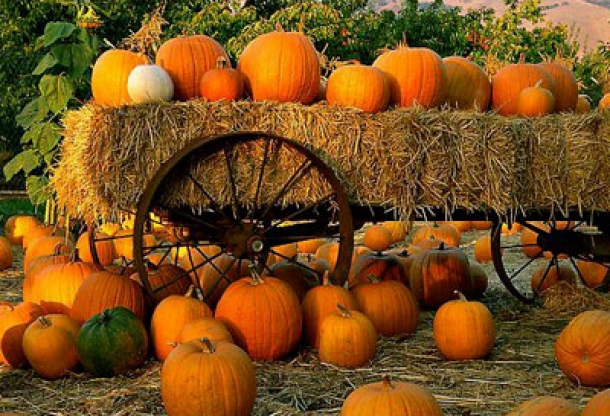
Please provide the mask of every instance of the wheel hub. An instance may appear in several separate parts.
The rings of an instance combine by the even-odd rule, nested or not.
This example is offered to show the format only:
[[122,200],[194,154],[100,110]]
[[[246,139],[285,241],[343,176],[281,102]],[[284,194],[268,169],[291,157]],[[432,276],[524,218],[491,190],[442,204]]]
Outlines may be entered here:
[[255,226],[251,224],[241,224],[228,230],[225,235],[225,239],[227,246],[227,251],[237,258],[253,258],[261,255],[267,249],[267,243],[265,238]]
[[579,232],[569,229],[551,229],[548,234],[539,233],[537,237],[537,245],[541,247],[544,251],[550,251],[553,255],[566,254],[571,256],[575,256],[582,253],[583,248],[579,241],[581,241]]

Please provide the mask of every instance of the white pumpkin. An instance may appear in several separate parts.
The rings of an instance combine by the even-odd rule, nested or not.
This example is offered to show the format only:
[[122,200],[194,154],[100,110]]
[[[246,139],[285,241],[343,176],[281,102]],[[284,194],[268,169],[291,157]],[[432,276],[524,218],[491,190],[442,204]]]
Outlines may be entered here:
[[152,64],[147,65],[138,65],[131,71],[128,77],[128,93],[133,102],[138,103],[161,101],[168,101],[172,100],[174,93],[174,86],[170,76],[162,67]]

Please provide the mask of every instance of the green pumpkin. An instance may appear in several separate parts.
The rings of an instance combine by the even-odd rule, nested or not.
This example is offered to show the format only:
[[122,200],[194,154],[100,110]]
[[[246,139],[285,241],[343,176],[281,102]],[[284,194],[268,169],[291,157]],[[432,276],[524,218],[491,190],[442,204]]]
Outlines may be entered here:
[[106,309],[100,314],[95,315],[85,322],[80,331],[77,343],[77,347],[80,358],[85,370],[96,376],[105,377],[122,374],[141,365],[147,357],[148,349],[148,337],[144,325],[131,310],[123,307],[118,307],[110,309]]

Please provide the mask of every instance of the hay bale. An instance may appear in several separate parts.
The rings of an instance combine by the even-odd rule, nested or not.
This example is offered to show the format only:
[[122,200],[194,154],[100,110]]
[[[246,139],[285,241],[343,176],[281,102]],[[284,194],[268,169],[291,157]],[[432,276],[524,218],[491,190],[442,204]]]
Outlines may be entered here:
[[[610,168],[605,162],[610,156],[609,116],[604,113],[554,115],[527,119],[457,111],[413,109],[396,109],[372,115],[354,109],[330,107],[324,103],[308,106],[267,102],[190,102],[129,105],[115,108],[102,108],[89,103],[77,111],[69,112],[64,120],[65,133],[60,162],[53,172],[51,182],[57,194],[58,204],[72,215],[86,219],[112,216],[122,211],[134,211],[140,196],[148,182],[163,163],[192,140],[210,135],[242,131],[261,131],[293,139],[311,146],[343,177],[345,186],[352,199],[359,205],[379,205],[397,210],[399,216],[405,217],[414,211],[424,212],[430,208],[443,208],[449,215],[455,208],[484,209],[502,214],[519,209],[539,208],[564,211],[568,208],[610,211]],[[183,183],[167,195],[166,202],[193,206],[202,202],[192,184]],[[290,194],[289,203],[308,203],[324,194],[316,187],[318,180],[314,178]],[[220,188],[216,194],[221,204],[229,201],[229,192]],[[295,166],[292,160],[281,161],[285,176]],[[215,180],[219,187],[226,187],[226,177]],[[206,168],[200,167],[198,171],[203,175]],[[248,173],[245,167],[242,175],[247,178]]]

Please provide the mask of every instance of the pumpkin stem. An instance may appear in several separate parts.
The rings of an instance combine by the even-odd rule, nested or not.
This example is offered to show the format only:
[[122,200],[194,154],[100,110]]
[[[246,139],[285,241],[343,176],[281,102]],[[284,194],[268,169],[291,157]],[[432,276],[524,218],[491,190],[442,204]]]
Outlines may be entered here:
[[379,277],[374,274],[368,274],[366,277],[366,278],[370,283],[375,284],[380,282]]
[[189,287],[186,292],[184,296],[186,297],[193,298],[197,298],[194,285],[189,285]]
[[59,243],[54,247],[52,256],[58,256],[62,254],[62,247],[64,247],[64,245],[63,243]]
[[454,293],[455,294],[457,295],[460,301],[468,301],[464,294],[457,290],[455,290]]
[[382,381],[382,386],[388,389],[392,389],[393,387],[391,380],[388,374],[385,374],[382,378],[381,383]]
[[339,309],[341,316],[346,318],[351,317],[352,317],[352,315],[347,308],[343,305],[339,303],[337,303],[337,308]]
[[322,285],[325,286],[331,285],[330,278],[330,272],[327,270],[325,270],[323,276],[322,281]]
[[209,353],[214,353],[216,350],[214,343],[208,338],[206,337],[202,337],[201,339],[200,337],[200,342],[205,345],[206,349],[207,348]]
[[250,273],[252,278],[252,282],[249,283],[252,285],[256,285],[263,284],[264,282],[261,277],[261,276],[254,265],[250,264],[248,267]]
[[219,69],[225,69],[228,67],[228,63],[226,58],[223,56],[219,56],[217,60],[216,68]]
[[79,250],[78,248],[74,248],[74,249],[71,256],[70,261],[71,262],[82,262],[82,261],[79,256]]
[[536,88],[543,88],[542,86],[543,80],[541,79],[539,79],[534,86]]
[[48,328],[52,326],[52,325],[51,321],[47,317],[43,315],[43,316],[38,317],[37,320],[44,328]]

